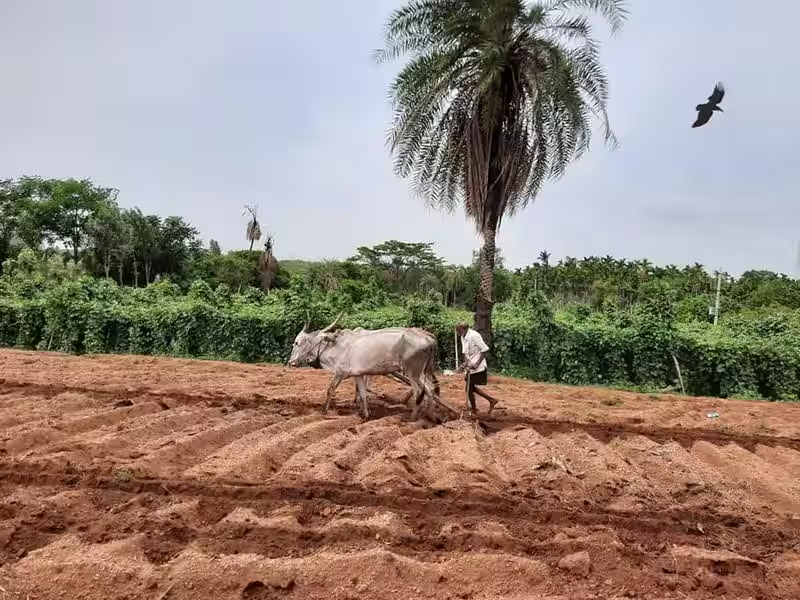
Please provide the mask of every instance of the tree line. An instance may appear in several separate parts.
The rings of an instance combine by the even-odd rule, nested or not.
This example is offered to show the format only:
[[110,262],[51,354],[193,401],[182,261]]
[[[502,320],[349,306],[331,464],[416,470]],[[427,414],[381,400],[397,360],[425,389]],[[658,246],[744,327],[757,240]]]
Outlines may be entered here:
[[272,237],[267,235],[263,250],[254,251],[251,246],[263,236],[255,207],[248,207],[250,218],[247,224],[246,237],[250,244],[249,250],[233,252],[223,255],[216,240],[210,240],[206,249],[200,239],[198,230],[181,216],[162,216],[143,213],[138,207],[123,208],[117,203],[118,189],[98,185],[89,179],[45,179],[34,175],[0,181],[0,273],[6,260],[15,258],[24,248],[46,259],[57,255],[70,260],[90,275],[115,280],[119,285],[138,287],[166,278],[184,284],[198,278],[235,287],[252,285],[269,291],[276,282],[279,266],[272,253]]
[[[117,189],[100,186],[88,179],[48,179],[25,177],[0,182],[0,273],[19,267],[19,253],[25,250],[40,261],[59,260],[90,276],[114,280],[120,286],[142,287],[165,278],[186,291],[195,280],[204,280],[213,290],[222,283],[235,292],[251,287],[267,291],[292,287],[339,298],[345,306],[368,304],[378,306],[397,302],[401,297],[414,296],[455,309],[476,310],[481,283],[480,250],[476,250],[469,265],[449,265],[435,251],[432,243],[389,240],[371,247],[361,246],[348,259],[323,261],[277,260],[273,253],[273,236],[263,233],[257,206],[246,206],[243,241],[248,247],[223,253],[214,239],[204,244],[197,229],[180,216],[149,215],[136,208],[121,208],[117,202]],[[684,320],[707,320],[715,289],[715,274],[707,272],[701,264],[657,266],[647,259],[633,260],[604,257],[565,258],[554,263],[548,251],[542,251],[532,266],[511,270],[505,267],[502,252],[498,248],[493,277],[495,301],[523,303],[534,294],[542,294],[558,309],[577,303],[596,311],[628,309],[658,295],[677,307]],[[736,278],[723,272],[723,312],[768,308],[800,309],[800,281],[767,270],[752,270]],[[263,249],[252,249],[263,238]]]

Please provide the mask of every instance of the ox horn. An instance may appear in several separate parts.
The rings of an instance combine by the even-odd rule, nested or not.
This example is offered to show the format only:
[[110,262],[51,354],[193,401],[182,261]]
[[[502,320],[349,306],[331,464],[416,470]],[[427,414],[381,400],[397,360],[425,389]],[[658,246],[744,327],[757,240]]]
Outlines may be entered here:
[[336,326],[343,315],[345,311],[342,311],[330,325],[320,332],[322,333],[326,333],[332,330]]
[[306,311],[307,319],[303,329],[302,331],[304,332],[308,332],[311,324],[311,318],[310,313],[307,309]]

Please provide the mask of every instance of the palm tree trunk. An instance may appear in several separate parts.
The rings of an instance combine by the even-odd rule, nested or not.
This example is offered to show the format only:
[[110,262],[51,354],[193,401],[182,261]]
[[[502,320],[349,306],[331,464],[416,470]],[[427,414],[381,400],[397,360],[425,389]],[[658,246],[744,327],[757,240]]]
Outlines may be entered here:
[[493,296],[493,280],[496,251],[496,228],[488,227],[483,233],[484,243],[480,253],[479,261],[480,269],[480,282],[476,305],[476,311],[474,317],[474,329],[480,333],[491,352],[492,344],[492,311],[494,303]]
[[254,239],[250,239],[249,251],[252,251],[254,243]]

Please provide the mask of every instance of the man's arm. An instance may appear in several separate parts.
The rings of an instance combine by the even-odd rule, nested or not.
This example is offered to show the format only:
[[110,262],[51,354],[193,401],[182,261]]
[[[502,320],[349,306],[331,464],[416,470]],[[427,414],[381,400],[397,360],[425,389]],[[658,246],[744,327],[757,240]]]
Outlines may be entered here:
[[481,362],[485,357],[489,350],[489,347],[485,343],[481,335],[476,331],[475,332],[473,338],[473,342],[474,342],[479,351],[476,357],[472,360],[470,364],[471,368],[476,368]]
[[467,365],[467,358],[466,354],[465,341],[464,337],[459,337],[461,352],[457,352],[456,357],[458,363],[456,369],[456,373],[459,373],[465,369]]

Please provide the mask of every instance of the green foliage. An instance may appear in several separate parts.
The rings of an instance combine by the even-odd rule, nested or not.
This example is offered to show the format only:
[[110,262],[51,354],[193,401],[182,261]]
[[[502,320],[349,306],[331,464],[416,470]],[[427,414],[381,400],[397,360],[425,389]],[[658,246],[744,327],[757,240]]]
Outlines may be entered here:
[[[497,307],[491,370],[554,382],[660,389],[677,387],[672,355],[678,358],[689,394],[729,397],[761,397],[779,400],[797,400],[800,393],[800,320],[792,312],[743,314],[716,327],[704,322],[684,323],[667,319],[670,313],[656,293],[652,305],[630,313],[605,314],[580,305],[557,313],[541,291]],[[66,277],[33,293],[25,284],[15,292],[20,267],[17,263],[3,276],[5,293],[0,297],[0,346],[34,348],[81,353],[128,353],[228,359],[249,362],[286,362],[294,337],[305,322],[306,309],[310,312],[314,329],[327,326],[342,309],[335,296],[315,296],[301,283],[268,295],[252,287],[236,294],[223,283],[213,289],[203,280],[193,282],[187,294],[168,280],[137,289],[120,287],[112,281],[84,276]],[[453,325],[471,314],[419,297],[408,297],[404,302],[373,307],[366,303],[346,309],[341,324],[346,327],[417,326],[431,331],[439,341],[439,368],[452,368],[454,357]],[[654,313],[659,305],[666,312]]]
[[349,260],[357,264],[366,266],[369,271],[377,277],[383,277],[390,289],[395,292],[402,292],[406,290],[419,290],[429,277],[438,275],[443,265],[442,259],[435,254],[432,243],[414,243],[391,240],[379,244],[371,248],[363,246],[357,249],[357,254]]
[[0,263],[12,258],[24,247],[44,255],[63,254],[65,248],[73,262],[82,264],[86,271],[96,276],[113,277],[121,284],[145,284],[161,276],[170,276],[187,284],[190,280],[189,267],[202,251],[196,229],[179,217],[173,216],[164,218],[154,215],[145,215],[137,208],[121,210],[116,201],[117,190],[98,186],[87,179],[46,180],[36,177],[23,177],[17,180],[0,181]]
[[5,261],[13,256],[19,251],[22,241],[19,234],[20,224],[20,203],[19,191],[13,180],[0,180],[0,273],[2,273],[2,266]]
[[[19,182],[16,192],[20,199],[20,206],[24,212],[24,220],[32,237],[62,243],[69,249],[75,262],[79,260],[81,251],[87,243],[90,229],[89,224],[98,214],[115,206],[117,190],[97,186],[88,179],[81,180],[71,179],[50,179],[46,180],[36,177],[26,177]],[[35,229],[39,235],[33,234]]]
[[55,255],[47,257],[38,255],[30,249],[24,249],[14,258],[10,258],[5,261],[0,279],[0,296],[14,295],[27,298],[31,298],[66,281],[78,279],[84,272],[81,266],[62,256]]

